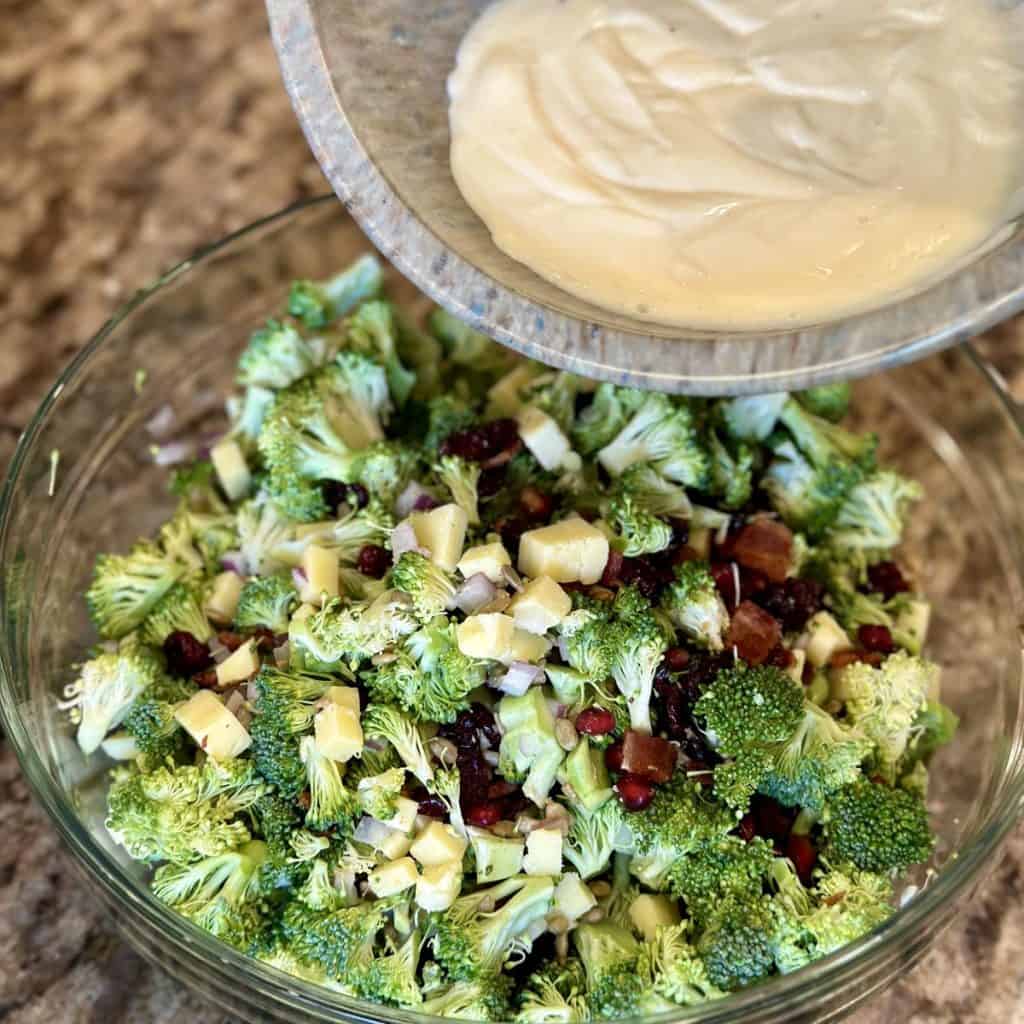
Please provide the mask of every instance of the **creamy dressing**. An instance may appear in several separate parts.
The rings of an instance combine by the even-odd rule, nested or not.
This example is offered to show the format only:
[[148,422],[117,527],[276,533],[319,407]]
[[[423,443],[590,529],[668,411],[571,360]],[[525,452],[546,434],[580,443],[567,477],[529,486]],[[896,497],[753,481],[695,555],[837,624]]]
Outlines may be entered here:
[[983,0],[501,0],[486,10],[463,39],[449,83],[452,170],[458,186],[502,250],[561,287],[597,304],[650,319],[703,328],[772,328],[806,324],[882,304],[922,285],[964,259],[1006,221],[1024,170],[1024,114],[1021,37]]

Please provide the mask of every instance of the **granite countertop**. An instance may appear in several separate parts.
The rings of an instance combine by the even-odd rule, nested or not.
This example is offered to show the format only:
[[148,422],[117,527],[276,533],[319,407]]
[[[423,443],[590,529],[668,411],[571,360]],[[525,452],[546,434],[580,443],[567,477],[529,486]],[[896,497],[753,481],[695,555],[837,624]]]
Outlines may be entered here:
[[[5,464],[25,423],[58,369],[133,290],[199,246],[301,197],[327,190],[291,114],[268,39],[262,5],[241,0],[6,0],[0,7],[4,33],[0,57],[0,269],[0,315],[4,336],[0,374],[0,465]],[[67,869],[56,837],[30,796],[11,751],[0,739],[0,1020],[5,1024],[96,1021],[212,1024],[229,1019],[142,961],[119,938]],[[858,1024],[998,1024],[1024,1020],[1024,831],[1020,829],[969,912],[914,972],[851,1019]],[[983,344],[1024,400],[1024,323],[995,331]]]

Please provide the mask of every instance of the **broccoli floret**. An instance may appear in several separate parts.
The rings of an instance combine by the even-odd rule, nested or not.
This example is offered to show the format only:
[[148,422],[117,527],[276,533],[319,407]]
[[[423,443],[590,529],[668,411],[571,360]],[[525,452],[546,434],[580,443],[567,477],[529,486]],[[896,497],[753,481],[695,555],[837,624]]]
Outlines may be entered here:
[[160,664],[142,649],[137,652],[102,654],[82,665],[77,679],[63,689],[64,699],[59,706],[61,710],[69,711],[71,720],[78,725],[76,737],[80,747],[86,755],[96,751],[107,734],[123,722],[134,702],[161,677]]
[[860,870],[852,866],[844,865],[834,869],[830,868],[817,882],[813,891],[815,907],[802,921],[803,927],[810,936],[814,958],[823,957],[860,938],[885,921],[895,912],[892,903],[893,890],[890,880],[883,875]]
[[538,408],[553,419],[564,434],[568,435],[574,421],[576,398],[580,390],[581,377],[565,371],[550,371],[538,374],[521,390],[520,395],[524,404]]
[[267,576],[250,580],[242,589],[235,616],[235,625],[242,629],[265,627],[276,634],[287,632],[291,611],[298,602],[298,594],[291,580],[284,576]]
[[689,518],[692,510],[692,506],[684,488],[666,479],[648,464],[636,464],[627,469],[616,481],[615,494],[630,496],[652,514],[659,516]]
[[709,450],[711,458],[711,474],[710,491],[717,496],[722,508],[733,510],[743,507],[750,499],[753,488],[754,450],[744,442],[737,443],[731,448],[721,441],[715,431],[709,431]]
[[571,438],[575,449],[585,455],[590,455],[609,444],[625,427],[631,415],[640,407],[647,393],[632,389],[618,387],[605,381],[597,386],[591,402],[576,419],[571,431]]
[[299,280],[292,283],[288,300],[288,314],[298,318],[309,328],[318,329],[326,326],[339,317],[345,315],[358,304],[374,297],[380,292],[383,278],[381,265],[374,255],[366,254],[333,278],[320,282]]
[[257,452],[257,440],[267,413],[273,403],[275,392],[267,388],[253,385],[245,388],[241,396],[233,395],[228,397],[225,404],[230,423],[228,437],[237,440],[247,456],[255,456]]
[[108,815],[105,824],[112,837],[136,859],[150,862],[166,860],[181,864],[234,849],[251,838],[248,828],[238,816],[267,793],[268,787],[256,773],[251,761],[235,759],[221,764],[209,759],[202,765],[163,766],[147,773],[126,769],[115,769],[108,795]]
[[238,949],[244,950],[251,945],[267,925],[259,882],[260,869],[267,857],[267,845],[259,841],[250,841],[236,849],[186,865],[170,864],[160,867],[153,876],[152,889],[157,898],[196,925]]
[[523,794],[539,807],[544,807],[566,753],[557,740],[555,733],[555,720],[542,687],[532,687],[522,696],[504,696],[497,707],[497,718],[504,733],[499,750],[498,772],[508,780],[522,783]]
[[531,927],[550,911],[554,888],[552,878],[520,875],[459,897],[448,910],[433,916],[433,950],[435,958],[452,980],[472,982],[500,971],[506,961],[514,955],[528,952],[533,941],[527,936]]
[[394,526],[394,517],[376,496],[363,509],[347,509],[338,518],[318,523],[311,523],[292,533],[288,539],[277,541],[270,552],[274,560],[292,567],[300,565],[305,549],[312,544],[334,551],[342,565],[353,565],[357,563],[360,552],[367,544],[383,545],[387,543],[390,533]]
[[373,443],[384,439],[384,427],[392,410],[386,377],[383,369],[367,357],[353,352],[342,352],[336,358],[334,364],[325,371],[326,400],[342,437],[354,449],[362,449]]
[[852,390],[849,381],[842,381],[817,386],[798,393],[794,396],[799,403],[812,414],[834,423],[842,420],[848,412]]
[[254,764],[262,776],[276,787],[281,795],[289,799],[296,799],[307,784],[306,770],[299,752],[299,736],[312,728],[318,702],[333,682],[330,677],[307,675],[264,665],[255,678],[256,699],[254,705],[254,717],[250,727]]
[[[387,922],[390,906],[385,900],[343,907],[334,899],[326,906],[303,890],[285,907],[278,924],[282,944],[291,956],[301,964],[318,968],[335,980],[344,981],[355,968],[369,962],[380,934]],[[340,895],[334,890],[335,897]]]
[[299,755],[305,769],[309,792],[310,804],[305,818],[307,826],[318,831],[324,831],[331,827],[339,828],[344,832],[350,829],[353,817],[361,811],[358,794],[345,786],[338,763],[319,752],[314,736],[303,736],[299,743]]
[[185,734],[180,728],[174,716],[177,709],[196,692],[197,688],[193,683],[183,680],[165,678],[158,679],[143,692],[133,703],[123,721],[124,727],[134,739],[139,750],[145,757],[148,764],[154,766],[164,763],[168,759],[177,760],[183,756],[185,748]]
[[667,613],[673,624],[695,643],[714,651],[722,651],[729,626],[729,615],[706,562],[690,561],[678,566],[675,571],[675,579],[664,591],[661,598],[661,608]]
[[405,778],[405,768],[396,767],[377,775],[364,776],[354,785],[362,812],[378,820],[389,821],[397,811],[397,800],[401,796]]
[[92,619],[100,635],[109,639],[119,639],[140,625],[160,600],[186,572],[188,567],[162,553],[151,542],[138,543],[127,555],[102,554],[97,558],[92,581],[85,595]]
[[362,780],[384,774],[395,768],[400,767],[400,759],[392,746],[383,744],[379,750],[371,747],[364,747],[360,755],[349,762],[346,769],[346,781],[350,786],[357,787]]
[[260,499],[253,499],[238,507],[236,518],[239,549],[245,566],[250,573],[261,576],[271,574],[283,568],[284,564],[278,551],[291,535],[294,525],[274,503]]
[[632,557],[664,551],[673,541],[673,528],[667,521],[654,513],[628,493],[622,493],[613,498],[608,505],[607,519],[619,536],[615,544],[625,556]]
[[586,1000],[586,977],[584,968],[577,958],[571,957],[564,962],[550,961],[530,975],[520,987],[517,1012],[514,1019],[517,1024],[583,1024],[592,1018]]
[[600,602],[594,602],[592,607],[579,607],[563,620],[559,627],[566,657],[573,669],[580,673],[585,681],[602,682],[609,676],[616,653],[609,626],[611,608]]
[[874,469],[877,438],[872,434],[859,435],[806,411],[802,405],[791,398],[783,407],[779,417],[780,423],[787,428],[797,447],[815,467],[821,469],[832,463],[848,462],[857,466],[862,472],[867,473]]
[[904,522],[910,505],[922,497],[923,491],[919,484],[891,471],[883,470],[874,474],[851,489],[842,504],[827,537],[827,545],[841,552],[854,552],[872,562],[883,558],[901,542]]
[[417,975],[420,956],[424,943],[423,936],[417,931],[413,931],[401,942],[388,938],[384,953],[378,952],[353,980],[353,987],[360,997],[384,1004],[399,1006],[416,1006],[424,1001]]
[[654,676],[668,645],[668,640],[650,605],[634,587],[624,587],[619,591],[614,604],[615,621],[611,630],[610,642],[615,653],[611,666],[611,674],[619,691],[626,699],[633,729],[650,734],[653,730],[650,707]]
[[830,852],[839,862],[849,862],[864,871],[886,873],[900,871],[927,860],[934,846],[934,838],[930,831],[927,812],[920,798],[902,789],[895,789],[863,779],[838,791],[830,797],[823,822]]
[[361,484],[370,494],[390,508],[419,469],[419,453],[404,443],[392,441],[379,441],[358,452],[354,461],[352,482]]
[[710,983],[720,990],[731,991],[748,986],[768,976],[775,966],[773,939],[775,925],[768,900],[760,898],[745,900],[729,897],[716,910],[700,937],[697,950],[704,963]]
[[455,593],[457,587],[447,573],[429,559],[417,551],[407,551],[402,554],[392,571],[391,584],[397,590],[409,595],[416,615],[424,623],[444,613]]
[[681,401],[662,394],[650,394],[620,433],[598,453],[598,459],[611,475],[617,476],[636,463],[649,462],[665,477],[689,487],[705,489],[710,480],[710,460],[699,439],[692,409]]
[[181,499],[183,505],[191,511],[213,513],[223,513],[227,511],[228,506],[217,490],[216,475],[212,462],[208,459],[200,459],[173,469],[168,488],[170,493]]
[[576,869],[582,879],[590,879],[604,872],[609,866],[623,827],[623,816],[620,802],[610,799],[590,813],[581,807],[573,807],[573,823],[563,845],[564,856]]
[[709,978],[706,966],[689,940],[687,921],[679,924],[659,928],[654,939],[646,944],[644,952],[654,991],[681,1006],[692,1006],[723,997],[726,993],[715,986]]
[[603,921],[596,924],[580,923],[572,932],[573,943],[585,970],[587,982],[587,1004],[594,1018],[634,1017],[640,1010],[648,983],[642,972],[641,946],[629,931],[609,921]]
[[451,363],[469,370],[482,379],[478,390],[485,390],[488,383],[496,380],[506,373],[515,365],[516,357],[511,351],[496,343],[444,309],[437,307],[430,313],[429,328],[433,335],[440,340]]
[[321,364],[324,355],[323,346],[308,342],[293,324],[271,319],[264,327],[253,332],[246,348],[239,358],[237,381],[244,386],[254,386],[267,389],[280,389],[285,388],[311,373]]
[[449,822],[456,832],[464,838],[468,838],[468,832],[461,809],[461,777],[459,771],[455,768],[450,769],[440,768],[434,772],[434,777],[430,785],[430,790],[442,800],[447,807],[449,818]]
[[363,303],[348,321],[347,343],[351,349],[369,357],[384,368],[391,396],[396,406],[401,407],[406,403],[416,383],[416,376],[403,365],[397,351],[397,327],[394,307],[388,302],[377,300]]
[[914,725],[938,679],[938,666],[903,651],[898,651],[886,659],[878,669],[862,661],[849,665],[839,673],[833,687],[833,696],[844,702],[848,720],[877,745],[872,768],[894,783],[898,764],[913,736]]
[[466,656],[458,648],[455,623],[440,616],[409,637],[395,659],[366,677],[367,684],[376,701],[400,704],[415,720],[427,722],[452,722],[460,710],[468,706],[468,694],[486,682],[486,663]]
[[719,403],[716,413],[727,435],[736,442],[762,442],[768,439],[774,430],[780,414],[789,397],[784,392],[764,395],[736,397]]
[[426,405],[427,428],[423,441],[424,447],[430,451],[438,449],[449,435],[470,427],[476,422],[477,416],[473,409],[466,403],[455,396],[447,395],[439,395],[429,400]]
[[204,560],[194,543],[193,527],[189,510],[181,505],[176,512],[160,529],[158,541],[164,555],[173,561],[183,563],[190,573],[201,572],[205,566]]
[[511,1008],[512,979],[505,975],[497,974],[483,977],[471,982],[462,981],[457,982],[438,994],[426,1000],[416,1009],[420,1012],[448,1019],[462,1019],[472,1021],[505,1021],[509,1019]]
[[912,738],[908,746],[904,761],[908,762],[928,764],[937,750],[951,742],[959,725],[959,718],[949,707],[936,700],[929,700],[916,718],[912,727]]
[[434,775],[422,736],[416,723],[395,706],[371,703],[364,711],[361,722],[365,737],[383,740],[392,745],[405,765],[424,785],[429,785]]
[[[255,826],[254,830],[267,845],[267,858],[261,866],[261,884],[268,893],[281,888],[292,888],[304,879],[306,874],[306,862],[319,855],[330,843],[325,837],[315,837],[301,828],[302,821],[295,803],[282,798],[271,790],[253,804],[250,811]],[[301,856],[296,848],[296,837],[306,837],[316,849],[302,850],[307,856]],[[298,845],[302,846],[302,838],[298,838]]]
[[213,631],[194,588],[182,583],[177,583],[160,599],[146,618],[142,626],[141,635],[144,641],[158,647],[162,645],[167,637],[173,632],[182,631],[189,633],[202,643],[208,642],[213,636]]
[[453,500],[466,514],[470,526],[480,526],[477,489],[481,472],[480,464],[454,456],[443,456],[435,467],[435,471],[443,484],[450,492]]

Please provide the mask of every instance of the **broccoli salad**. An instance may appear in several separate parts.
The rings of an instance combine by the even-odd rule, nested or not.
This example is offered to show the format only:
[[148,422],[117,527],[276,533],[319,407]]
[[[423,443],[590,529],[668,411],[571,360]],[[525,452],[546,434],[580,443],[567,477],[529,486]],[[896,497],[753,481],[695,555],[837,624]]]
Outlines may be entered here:
[[866,934],[894,913],[894,883],[912,866],[928,862],[934,843],[925,807],[929,760],[957,726],[939,696],[939,669],[922,655],[930,607],[893,555],[919,486],[876,462],[876,438],[844,428],[848,387],[722,400],[677,398],[594,382],[523,360],[436,308],[423,324],[384,297],[381,265],[366,256],[332,280],[295,282],[283,310],[254,333],[239,360],[229,428],[204,459],[173,472],[177,509],[158,535],[98,559],[86,597],[100,640],[65,695],[82,751],[112,758],[106,828],[133,858],[152,866],[153,896],[203,930],[276,969],[358,998],[454,1018],[535,1022],[618,1018],[705,1002],[809,963]]

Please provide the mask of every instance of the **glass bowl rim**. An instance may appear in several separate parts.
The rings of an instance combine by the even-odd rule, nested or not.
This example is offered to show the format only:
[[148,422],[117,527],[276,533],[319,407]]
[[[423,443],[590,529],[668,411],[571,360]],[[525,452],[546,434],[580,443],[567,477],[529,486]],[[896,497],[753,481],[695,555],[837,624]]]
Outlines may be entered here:
[[[893,368],[972,337],[1024,308],[1024,232],[1007,242],[997,233],[970,264],[954,266],[948,274],[881,307],[790,330],[747,332],[679,330],[673,338],[667,325],[606,326],[596,305],[592,321],[524,294],[450,248],[408,205],[364,145],[335,88],[322,23],[331,13],[324,0],[265,0],[271,32],[286,90],[311,150],[334,191],[376,246],[420,291],[464,321],[531,358],[587,376],[633,386],[679,393],[714,395],[789,391]],[[635,353],[642,353],[642,366],[636,365]]]
[[[171,945],[179,958],[194,960],[236,982],[244,978],[247,993],[268,1001],[283,1010],[310,1013],[321,1019],[347,1019],[362,1022],[386,1021],[396,1024],[435,1024],[439,1017],[359,1001],[287,974],[240,953],[173,913],[136,885],[83,826],[68,795],[56,783],[35,749],[9,685],[15,674],[6,643],[0,645],[0,719],[31,790],[80,867],[98,882],[111,905],[127,907],[140,924]],[[788,1009],[857,981],[859,971],[884,953],[907,948],[916,930],[943,907],[969,890],[994,863],[993,856],[1024,810],[1024,769],[1020,767],[1003,788],[986,825],[912,900],[872,933],[831,955],[789,975],[777,977],[723,1000],[636,1018],[645,1022],[690,1021],[701,1024],[736,1024]],[[19,440],[0,491],[0,568],[7,564],[12,499],[22,479],[38,435],[65,387],[87,371],[90,361],[111,334],[145,302],[189,271],[201,272],[206,261],[268,227],[280,227],[311,209],[326,208],[337,201],[329,195],[302,200],[229,234],[172,267],[126,301],[71,360],[49,390]],[[1023,441],[1024,419],[1000,375],[967,344],[962,349],[973,370],[983,375]],[[6,598],[0,587],[0,616],[6,615]]]

